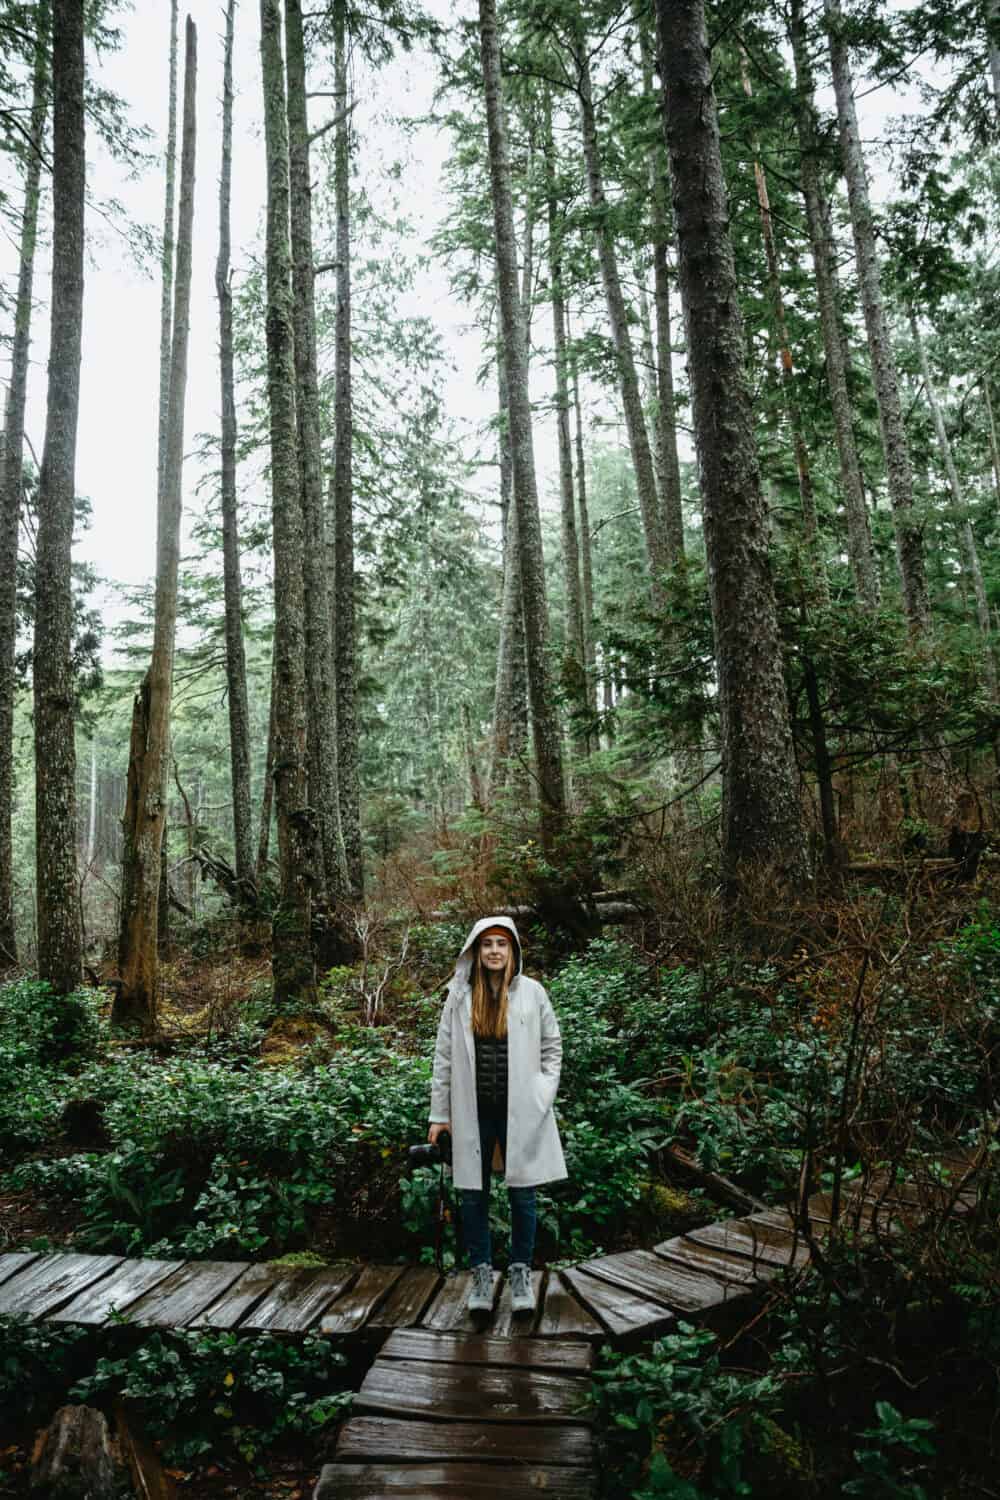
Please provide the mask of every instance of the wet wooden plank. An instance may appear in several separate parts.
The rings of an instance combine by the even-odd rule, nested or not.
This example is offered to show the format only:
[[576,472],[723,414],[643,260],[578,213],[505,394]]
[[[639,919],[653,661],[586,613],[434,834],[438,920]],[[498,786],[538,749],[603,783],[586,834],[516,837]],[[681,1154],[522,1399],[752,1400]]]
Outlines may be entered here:
[[622,1288],[616,1288],[604,1281],[583,1275],[576,1267],[561,1269],[560,1275],[580,1302],[604,1327],[614,1338],[625,1339],[633,1337],[651,1338],[669,1329],[676,1321],[674,1315],[663,1306]]
[[393,1416],[407,1415],[445,1420],[533,1423],[586,1422],[579,1409],[589,1387],[579,1377],[534,1370],[488,1366],[468,1367],[419,1361],[377,1360],[366,1376],[351,1409],[359,1414],[374,1413]]
[[123,1262],[120,1256],[96,1256],[71,1253],[42,1256],[18,1276],[0,1286],[0,1315],[25,1317],[37,1320],[43,1319],[84,1290],[108,1275]]
[[138,1299],[129,1309],[129,1320],[139,1326],[183,1328],[237,1281],[249,1266],[244,1262],[194,1262],[185,1264]]
[[652,1301],[661,1303],[675,1313],[687,1314],[702,1313],[742,1294],[730,1284],[672,1265],[648,1251],[631,1251],[594,1259],[580,1264],[576,1269],[618,1287],[624,1287]]
[[316,1323],[334,1300],[357,1275],[357,1266],[331,1266],[293,1272],[291,1276],[275,1284],[239,1324],[241,1331],[289,1333],[306,1331]]
[[251,1309],[255,1307],[276,1283],[287,1279],[293,1274],[292,1270],[261,1264],[249,1266],[231,1286],[190,1320],[189,1327],[207,1327],[223,1330],[235,1328]]
[[[471,1285],[471,1272],[464,1272],[445,1278],[444,1284],[421,1319],[421,1326],[440,1331],[460,1330],[471,1332],[481,1331],[483,1324],[492,1322],[492,1314],[471,1314],[468,1310],[467,1303]],[[493,1276],[495,1312],[502,1276],[494,1270]]]
[[379,1354],[379,1359],[394,1359],[479,1365],[494,1365],[555,1370],[565,1373],[587,1374],[593,1366],[594,1356],[591,1346],[578,1342],[559,1345],[535,1338],[528,1338],[426,1333],[421,1330],[398,1330],[389,1335]]
[[807,1245],[800,1239],[796,1241],[791,1234],[762,1222],[758,1218],[752,1223],[748,1220],[724,1221],[689,1232],[684,1238],[761,1264],[783,1268],[800,1266],[808,1262],[810,1253]]
[[333,1464],[324,1466],[312,1500],[421,1500],[494,1500],[501,1495],[511,1500],[595,1500],[597,1483],[588,1472],[575,1468],[521,1464],[477,1464],[452,1462],[447,1464],[415,1464],[406,1466],[375,1464]]
[[50,1321],[100,1326],[120,1314],[127,1319],[129,1307],[147,1291],[179,1268],[184,1263],[176,1260],[139,1259],[124,1261],[110,1276],[84,1290],[68,1304],[51,1316]]
[[341,1430],[335,1454],[337,1462],[471,1462],[487,1464],[509,1461],[588,1469],[594,1461],[591,1433],[587,1426],[476,1422],[412,1421],[359,1414],[351,1417]]
[[366,1326],[373,1329],[408,1327],[417,1324],[432,1298],[436,1295],[443,1279],[433,1267],[416,1266],[407,1268],[386,1299],[371,1315]]
[[403,1274],[403,1267],[366,1265],[349,1290],[341,1294],[321,1320],[321,1333],[330,1336],[343,1336],[356,1332],[363,1327],[375,1309],[384,1301]]
[[777,1267],[747,1260],[736,1255],[705,1245],[692,1243],[681,1235],[653,1247],[654,1254],[673,1264],[689,1271],[714,1277],[738,1287],[752,1288],[771,1280],[780,1273]]
[[508,1337],[531,1333],[537,1320],[543,1277],[540,1271],[532,1271],[531,1278],[536,1304],[534,1312],[514,1315],[511,1303],[511,1291],[509,1278],[505,1278],[489,1332],[498,1337]]
[[604,1330],[601,1325],[581,1304],[555,1272],[549,1272],[546,1277],[541,1299],[541,1309],[534,1332],[536,1337],[586,1340],[596,1343],[604,1338]]
[[0,1255],[0,1286],[7,1281],[24,1270],[39,1258],[39,1252],[8,1252]]

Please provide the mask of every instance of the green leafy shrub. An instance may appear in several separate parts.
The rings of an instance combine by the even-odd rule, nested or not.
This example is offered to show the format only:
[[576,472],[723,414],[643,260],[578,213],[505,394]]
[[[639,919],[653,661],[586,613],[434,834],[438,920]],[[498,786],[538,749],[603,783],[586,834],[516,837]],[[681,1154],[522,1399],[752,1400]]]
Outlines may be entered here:
[[0,1316],[0,1433],[8,1423],[12,1429],[18,1424],[45,1412],[54,1405],[78,1372],[82,1353],[88,1346],[88,1334],[84,1329],[46,1324],[37,1324]]

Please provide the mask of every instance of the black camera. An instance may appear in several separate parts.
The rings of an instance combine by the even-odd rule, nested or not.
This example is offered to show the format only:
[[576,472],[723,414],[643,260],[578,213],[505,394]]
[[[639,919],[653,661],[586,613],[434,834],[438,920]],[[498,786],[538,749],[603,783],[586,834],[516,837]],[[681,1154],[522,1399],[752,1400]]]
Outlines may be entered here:
[[437,1138],[435,1143],[428,1142],[408,1147],[408,1160],[411,1167],[433,1166],[442,1163],[450,1165],[452,1158],[451,1135],[445,1130]]

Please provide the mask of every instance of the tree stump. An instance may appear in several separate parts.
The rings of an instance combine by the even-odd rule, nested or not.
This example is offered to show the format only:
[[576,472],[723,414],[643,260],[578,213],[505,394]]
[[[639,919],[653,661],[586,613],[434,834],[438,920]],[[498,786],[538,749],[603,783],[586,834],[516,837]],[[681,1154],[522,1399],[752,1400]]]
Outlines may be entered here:
[[36,1440],[31,1467],[31,1489],[51,1500],[120,1500],[132,1494],[132,1488],[103,1414],[88,1406],[66,1406],[57,1411],[52,1421]]

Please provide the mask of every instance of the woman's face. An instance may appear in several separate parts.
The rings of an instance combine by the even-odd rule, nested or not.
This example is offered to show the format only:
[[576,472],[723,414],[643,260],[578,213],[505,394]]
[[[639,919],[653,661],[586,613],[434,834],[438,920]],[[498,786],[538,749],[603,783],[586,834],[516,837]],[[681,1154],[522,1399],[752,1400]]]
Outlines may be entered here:
[[486,970],[501,973],[505,970],[511,950],[510,938],[504,934],[496,932],[487,932],[479,939],[479,950],[481,963]]

